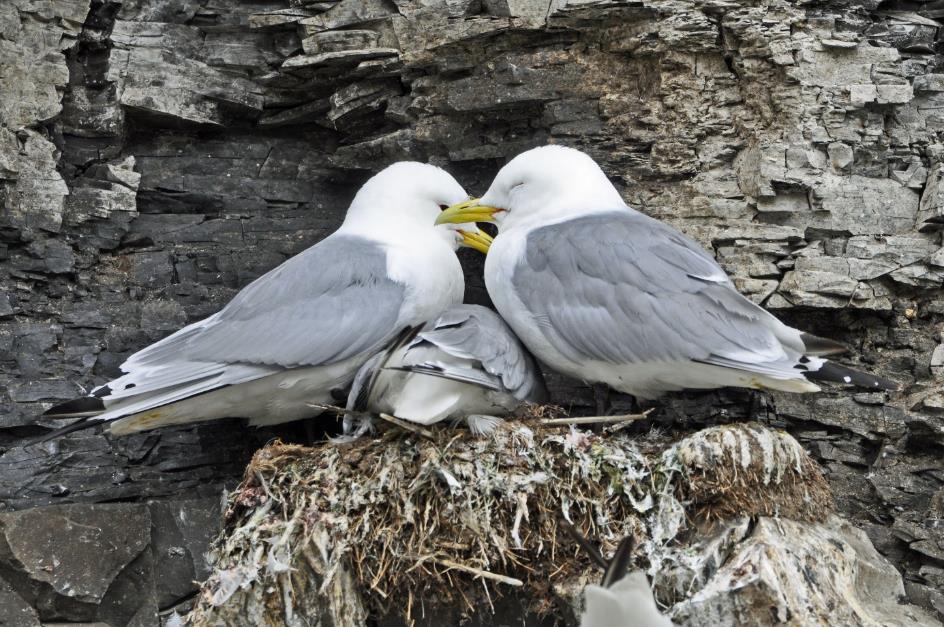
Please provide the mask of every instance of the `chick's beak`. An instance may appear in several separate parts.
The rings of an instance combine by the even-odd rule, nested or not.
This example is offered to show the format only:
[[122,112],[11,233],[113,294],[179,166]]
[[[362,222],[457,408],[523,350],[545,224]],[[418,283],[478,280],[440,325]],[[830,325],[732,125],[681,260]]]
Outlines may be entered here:
[[488,234],[477,229],[473,231],[458,228],[457,232],[461,235],[460,246],[472,248],[484,254],[487,254],[492,242],[492,237]]
[[494,214],[503,210],[502,209],[478,204],[480,199],[471,199],[453,205],[442,211],[437,218],[435,222],[436,225],[453,223],[458,224],[464,223],[485,222],[494,222]]

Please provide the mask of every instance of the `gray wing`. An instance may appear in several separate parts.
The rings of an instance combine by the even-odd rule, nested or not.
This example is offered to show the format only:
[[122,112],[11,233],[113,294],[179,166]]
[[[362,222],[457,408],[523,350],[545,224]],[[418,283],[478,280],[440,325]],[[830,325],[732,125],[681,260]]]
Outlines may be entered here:
[[[456,305],[448,309],[421,329],[414,341],[414,345],[424,341],[431,343],[447,354],[479,362],[487,374],[498,378],[505,389],[518,399],[539,402],[545,400],[547,394],[543,377],[533,358],[510,328],[495,312],[477,305]],[[476,383],[467,376],[458,372],[456,378]],[[448,376],[447,372],[438,376]]]
[[386,273],[386,253],[382,248],[366,239],[352,236],[332,236],[271,270],[239,292],[224,309],[203,321],[193,324],[131,356],[121,367],[126,373],[142,372],[151,387],[173,384],[216,372],[220,365],[230,364],[282,368],[331,364],[358,355],[377,350],[399,330],[396,326],[404,296],[404,286],[390,279]]
[[779,322],[767,312],[739,294],[717,262],[695,242],[673,228],[637,212],[625,210],[580,218],[538,228],[528,235],[526,249],[511,278],[516,293],[548,341],[565,356],[574,361],[598,360],[615,364],[694,360],[734,367],[762,368],[761,364],[782,360],[786,355],[774,332]]
[[350,388],[345,409],[350,412],[361,412],[368,411],[371,394],[375,386],[377,377],[399,350],[410,344],[415,338],[421,327],[416,326],[406,328],[386,347],[375,354],[362,365],[355,375]]

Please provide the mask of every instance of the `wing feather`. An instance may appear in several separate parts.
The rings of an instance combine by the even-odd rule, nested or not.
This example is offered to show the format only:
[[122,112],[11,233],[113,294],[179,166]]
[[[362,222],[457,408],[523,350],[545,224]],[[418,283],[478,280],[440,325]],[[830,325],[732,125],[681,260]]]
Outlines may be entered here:
[[[425,341],[434,345],[444,352],[455,357],[474,360],[480,363],[487,374],[499,380],[506,390],[517,398],[537,402],[542,401],[547,394],[542,375],[533,358],[507,324],[494,312],[481,306],[464,304],[451,307],[421,329],[414,344]],[[467,372],[457,370],[454,379],[474,383]],[[448,378],[449,369],[437,375]],[[494,380],[484,375],[482,381]]]
[[548,341],[572,361],[597,360],[614,364],[684,361],[691,360],[795,376],[786,366],[788,357],[777,335],[785,328],[776,318],[738,293],[720,266],[698,244],[671,227],[634,211],[613,211],[541,227],[528,234],[525,251],[511,277],[516,294],[535,320],[548,320],[550,325],[537,325]]
[[129,357],[120,368],[127,374],[92,392],[101,393],[109,412],[97,418],[107,419],[134,411],[141,411],[227,385],[242,383],[288,368],[325,365],[377,351],[396,335],[405,287],[387,276],[386,253],[380,246],[360,237],[333,235],[267,273],[242,290],[220,312],[184,328]]
[[258,279],[237,294],[223,310],[207,319],[190,326],[132,356],[124,365],[130,368],[151,364],[164,364],[169,356],[188,361],[259,364],[292,367],[330,364],[380,347],[397,332],[396,324],[404,298],[404,286],[386,275],[386,252],[378,245],[357,236],[334,235],[289,260]]

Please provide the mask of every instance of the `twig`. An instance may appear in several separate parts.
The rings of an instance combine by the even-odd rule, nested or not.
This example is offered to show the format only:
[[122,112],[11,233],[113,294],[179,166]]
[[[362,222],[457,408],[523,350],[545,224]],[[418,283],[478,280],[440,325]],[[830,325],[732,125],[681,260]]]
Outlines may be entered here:
[[360,417],[372,418],[373,416],[368,412],[364,412],[346,409],[332,405],[313,403],[307,403],[306,405],[312,408],[331,412],[339,416],[350,415]]
[[640,414],[627,414],[607,416],[573,417],[549,419],[542,419],[540,424],[551,426],[569,425],[590,424],[597,424],[620,423],[641,420],[646,418],[655,408],[650,408]]
[[463,571],[483,578],[518,587],[523,586],[524,582],[518,579],[486,571],[479,569],[446,559],[430,556],[429,559],[441,565],[449,568]]
[[430,439],[435,439],[435,438],[432,432],[417,425],[385,413],[380,413],[379,416],[382,419],[409,431]]

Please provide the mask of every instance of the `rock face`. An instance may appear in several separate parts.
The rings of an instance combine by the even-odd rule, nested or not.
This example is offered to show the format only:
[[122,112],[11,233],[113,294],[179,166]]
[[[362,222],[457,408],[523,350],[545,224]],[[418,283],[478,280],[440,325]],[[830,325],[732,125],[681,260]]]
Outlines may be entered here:
[[218,527],[219,500],[215,498],[172,502],[56,505],[0,514],[0,583],[5,591],[0,595],[0,615],[4,624],[37,624],[37,614],[45,620],[96,621],[111,625],[155,625],[159,609],[171,607],[192,596],[192,581],[208,575],[203,552]]
[[[411,158],[442,164],[478,194],[509,155],[553,140],[590,151],[633,205],[684,230],[713,251],[743,292],[795,325],[849,343],[853,361],[905,383],[905,393],[888,397],[834,390],[804,398],[730,392],[670,397],[654,416],[655,423],[674,430],[759,417],[789,430],[824,467],[841,511],[902,571],[908,598],[928,609],[944,610],[943,464],[944,378],[944,186],[940,9],[933,3],[730,1],[326,0],[237,1],[187,0],[8,0],[0,6],[0,355],[0,499],[7,510],[63,503],[210,496],[235,479],[255,448],[271,436],[229,422],[111,441],[80,433],[44,447],[25,446],[41,409],[109,378],[127,355],[184,324],[214,312],[241,286],[331,232],[360,181],[393,160]],[[592,403],[587,390],[552,377],[557,401],[580,412]],[[484,303],[480,259],[466,254],[469,299]],[[87,610],[72,614],[42,606],[40,619],[87,620]],[[32,594],[33,584],[0,584],[0,599]]]

